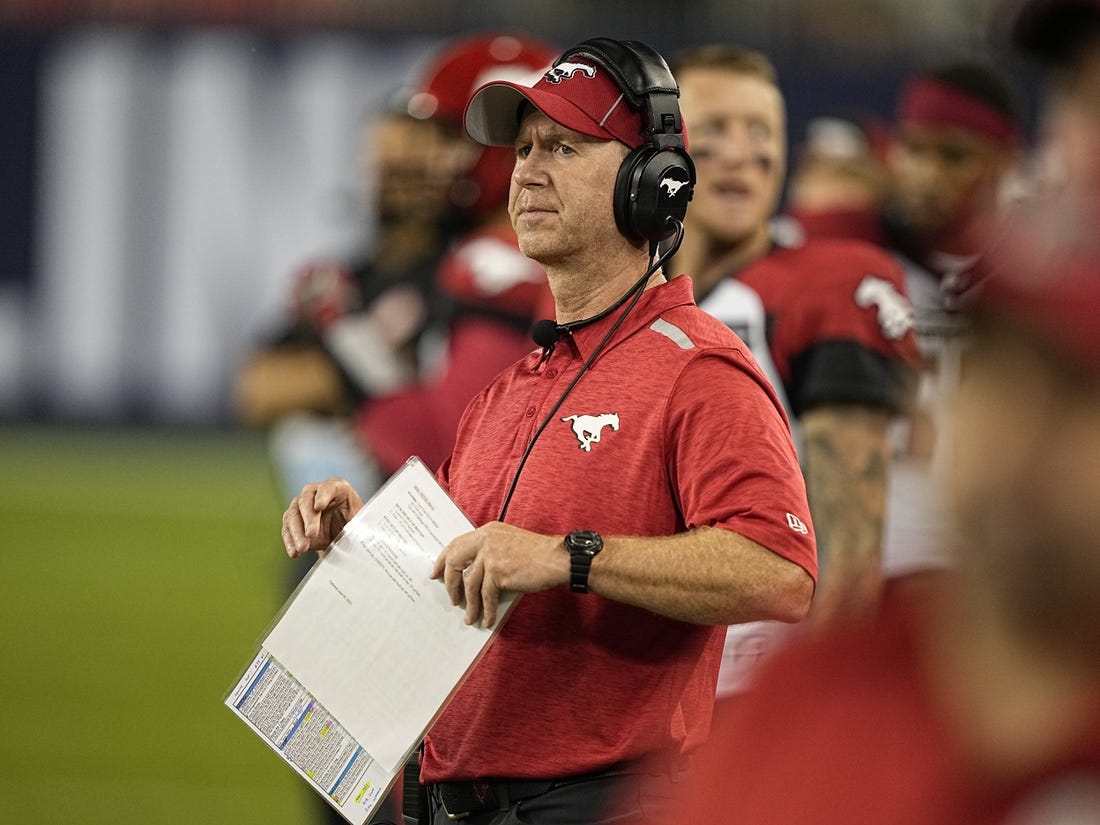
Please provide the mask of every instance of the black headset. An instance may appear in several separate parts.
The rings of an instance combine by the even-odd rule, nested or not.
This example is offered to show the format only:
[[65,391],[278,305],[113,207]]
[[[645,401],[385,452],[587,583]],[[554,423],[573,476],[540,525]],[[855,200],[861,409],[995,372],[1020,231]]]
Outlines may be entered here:
[[614,195],[614,215],[619,232],[630,239],[654,244],[671,236],[677,229],[674,221],[682,222],[693,194],[696,177],[694,164],[685,147],[682,120],[678,105],[679,90],[665,59],[642,42],[595,38],[583,42],[565,52],[558,62],[577,56],[588,58],[601,66],[610,74],[633,108],[644,113],[646,143],[630,152],[619,169]]

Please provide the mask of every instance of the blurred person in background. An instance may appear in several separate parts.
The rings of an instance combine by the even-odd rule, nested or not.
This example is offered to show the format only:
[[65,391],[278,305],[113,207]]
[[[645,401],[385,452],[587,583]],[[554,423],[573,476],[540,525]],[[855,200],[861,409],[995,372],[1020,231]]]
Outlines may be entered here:
[[889,143],[889,126],[872,114],[837,111],[816,116],[806,126],[802,143],[793,161],[788,178],[782,225],[795,233],[791,238],[846,237],[878,242],[880,238],[879,216],[888,196],[889,179],[886,167],[886,154]]
[[877,632],[850,626],[795,640],[760,670],[754,690],[717,712],[709,747],[699,758],[699,784],[690,789],[685,823],[896,825],[1071,825],[1100,822],[1100,554],[1100,323],[1100,249],[1092,234],[1052,251],[1043,237],[1018,244],[1004,271],[995,271],[976,300],[954,415],[955,450],[943,482],[958,526],[951,571],[918,598],[913,590],[892,592]]
[[387,109],[365,121],[360,133],[361,174],[377,223],[371,247],[349,260],[309,261],[293,275],[281,329],[263,339],[242,363],[236,378],[234,401],[238,418],[247,425],[269,430],[272,461],[282,490],[291,495],[312,477],[338,475],[354,478],[367,489],[377,484],[377,472],[357,447],[349,425],[350,415],[363,398],[385,393],[412,380],[417,371],[417,344],[426,326],[433,298],[435,273],[454,223],[446,198],[461,159],[443,128],[434,121],[414,118],[407,113],[407,100],[398,98]]
[[[681,91],[681,107],[699,180],[685,219],[685,242],[670,265],[670,271],[691,273],[699,307],[724,322],[748,344],[782,398],[794,426],[820,550],[822,573],[809,620],[813,622],[873,618],[878,607],[890,421],[907,408],[918,358],[901,268],[885,252],[869,244],[845,239],[812,240],[792,246],[782,245],[774,235],[772,222],[786,172],[785,105],[772,64],[760,53],[729,46],[704,46],[680,53],[672,62]],[[772,622],[733,626],[728,630],[718,694],[722,698],[743,689],[757,663],[794,631],[790,626]]]
[[954,404],[950,460],[938,465],[955,526],[951,570],[927,591],[896,590],[888,594],[881,633],[848,627],[795,642],[769,663],[743,704],[723,709],[699,768],[700,781],[684,794],[692,823],[837,823],[1059,825],[1100,822],[1100,557],[1100,507],[1100,246],[1094,217],[1100,184],[1100,2],[1031,0],[1012,9],[1012,40],[1048,67],[1049,93],[1043,120],[1044,152],[1057,156],[1064,174],[1045,182],[994,257],[991,275],[972,296],[962,378]]
[[1019,164],[1022,138],[1020,106],[1015,88],[1007,76],[986,59],[966,58],[937,64],[913,74],[904,83],[896,103],[894,137],[886,157],[891,180],[890,196],[882,215],[881,243],[937,277],[945,291],[964,289],[968,272],[995,240],[1004,187]]
[[471,92],[484,79],[527,77],[549,65],[554,50],[522,35],[491,33],[455,38],[432,53],[396,97],[397,107],[372,123],[363,140],[364,166],[375,174],[379,237],[367,254],[349,263],[326,261],[308,263],[296,275],[289,291],[287,329],[256,349],[239,370],[235,395],[237,414],[246,424],[271,428],[273,458],[283,487],[291,496],[310,480],[339,475],[370,491],[414,453],[434,468],[447,455],[458,417],[469,398],[501,368],[531,347],[530,324],[550,299],[543,270],[520,253],[507,218],[506,202],[512,158],[506,150],[478,146],[461,131],[461,115]]
[[961,311],[974,288],[983,279],[991,253],[1006,236],[1004,194],[1019,172],[1022,145],[1021,118],[1016,92],[1008,77],[986,60],[968,58],[937,64],[910,76],[898,97],[894,139],[887,156],[890,175],[889,199],[882,215],[882,244],[900,259],[906,272],[906,288],[913,305],[917,339],[925,365],[912,414],[895,425],[884,546],[884,569],[892,587],[920,587],[950,562],[944,551],[949,544],[942,492],[935,479],[935,464],[944,460],[950,422],[944,413],[959,382],[959,357],[965,342],[966,320]]
[[385,477],[399,468],[410,455],[418,455],[433,470],[450,454],[459,418],[467,403],[495,374],[533,348],[531,326],[553,304],[542,267],[521,253],[506,209],[514,157],[512,149],[477,145],[462,129],[463,112],[475,88],[491,80],[534,82],[550,64],[558,51],[523,34],[491,33],[457,38],[438,51],[413,80],[408,110],[413,116],[438,123],[465,154],[465,161],[449,191],[450,206],[468,221],[469,229],[455,241],[435,272],[434,287],[442,310],[437,319],[443,344],[433,363],[425,364],[414,382],[389,393],[367,397],[354,413],[356,441]]

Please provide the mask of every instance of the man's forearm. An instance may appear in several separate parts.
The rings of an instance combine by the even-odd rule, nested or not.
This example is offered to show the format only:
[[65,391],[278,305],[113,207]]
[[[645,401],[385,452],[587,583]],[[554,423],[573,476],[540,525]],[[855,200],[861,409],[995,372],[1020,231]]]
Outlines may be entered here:
[[702,624],[729,624],[768,619],[790,622],[799,621],[807,611],[814,586],[811,577],[803,568],[737,533],[719,528],[704,528],[673,536],[656,538],[606,537],[604,549],[593,561],[589,581],[590,590],[605,597],[638,606],[675,619]]
[[886,410],[851,405],[822,407],[808,412],[801,419],[803,438],[803,463],[822,565],[821,581],[812,610],[814,621],[828,621],[838,618],[867,618],[876,610],[881,590],[881,553],[886,497],[887,469],[889,465],[888,428],[891,416]]

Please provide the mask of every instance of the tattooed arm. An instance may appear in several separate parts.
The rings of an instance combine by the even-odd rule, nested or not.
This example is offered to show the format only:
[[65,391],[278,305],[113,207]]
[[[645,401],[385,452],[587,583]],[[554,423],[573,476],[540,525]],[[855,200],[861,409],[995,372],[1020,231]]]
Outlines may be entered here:
[[822,567],[819,585],[811,609],[811,621],[819,624],[841,619],[867,619],[876,611],[881,589],[881,558],[888,460],[888,425],[892,415],[885,409],[856,405],[827,405],[807,411],[801,418],[804,452],[803,461],[810,506],[814,521]]

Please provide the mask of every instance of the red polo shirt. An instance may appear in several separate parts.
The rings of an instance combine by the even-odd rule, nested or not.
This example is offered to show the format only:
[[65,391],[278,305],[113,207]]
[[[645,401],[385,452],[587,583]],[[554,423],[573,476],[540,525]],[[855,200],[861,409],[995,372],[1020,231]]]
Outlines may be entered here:
[[[581,329],[557,344],[547,359],[537,350],[503,373],[471,403],[462,419],[453,456],[440,470],[441,480],[475,525],[496,519],[523,452],[541,421],[550,418],[521,474],[506,521],[549,536],[589,528],[606,535],[660,536],[715,525],[742,534],[816,574],[815,544],[803,482],[783,409],[747,348],[728,329],[693,305],[691,280],[684,276],[647,291],[558,410],[551,410],[620,313]],[[670,748],[690,750],[706,739],[725,628],[684,623],[592,594],[578,596],[563,587],[523,596],[495,641],[426,737],[421,779],[426,782],[493,777],[546,778],[583,773]]]

